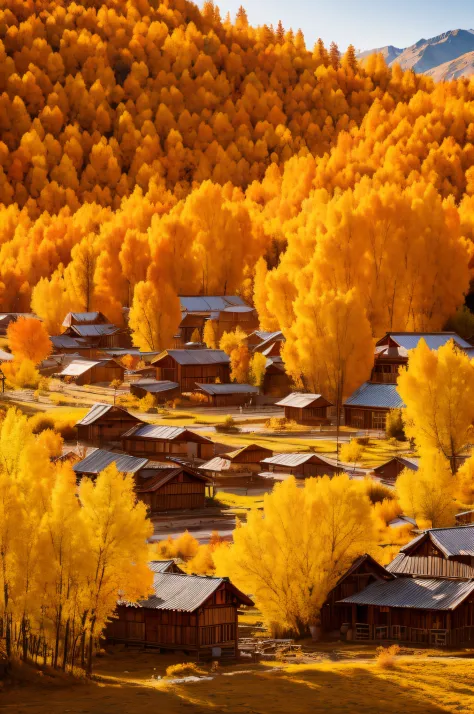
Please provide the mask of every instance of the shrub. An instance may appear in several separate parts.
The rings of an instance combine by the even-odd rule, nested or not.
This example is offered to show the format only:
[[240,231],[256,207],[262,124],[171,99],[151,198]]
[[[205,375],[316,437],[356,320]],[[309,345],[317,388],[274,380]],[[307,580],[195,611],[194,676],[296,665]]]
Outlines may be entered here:
[[368,446],[370,443],[370,437],[366,436],[368,437],[356,437],[350,441],[353,442],[361,446]]
[[374,480],[369,477],[365,479],[366,492],[372,504],[376,504],[385,500],[391,500],[395,498],[395,493],[393,489],[379,482]]
[[203,394],[199,392],[194,392],[189,394],[189,399],[192,403],[201,404],[207,404],[207,397]]
[[148,393],[146,396],[139,400],[138,407],[139,410],[146,413],[156,413],[156,402],[155,398],[152,394]]
[[290,420],[284,417],[272,417],[265,421],[265,428],[276,431],[292,431],[301,430],[303,427],[295,422],[294,420]]
[[52,430],[55,429],[55,420],[49,415],[45,413],[39,413],[30,418],[30,423],[32,430],[34,434],[39,434],[44,431],[48,429]]
[[15,388],[21,389],[26,388],[37,389],[41,380],[41,376],[39,372],[36,368],[33,362],[27,359],[24,359],[20,361],[14,360],[10,362],[3,364],[2,369],[9,384]]
[[56,430],[62,437],[66,441],[73,441],[77,439],[77,430],[74,425],[75,421],[74,419],[74,423],[66,421],[62,421],[56,422]]
[[240,432],[240,428],[236,424],[235,420],[231,416],[227,416],[222,423],[214,425],[216,432],[225,433],[235,433]]
[[402,413],[402,409],[393,409],[388,412],[386,423],[386,432],[387,438],[391,439],[392,438],[398,441],[406,441],[406,436],[404,430],[404,426]]
[[400,651],[400,645],[394,644],[386,648],[382,647],[378,647],[376,651],[377,653],[377,662],[378,666],[384,669],[394,668],[396,663],[396,658]]
[[170,678],[178,678],[188,676],[201,676],[206,674],[205,670],[200,669],[197,664],[193,662],[183,663],[168,666],[166,670],[166,676]]

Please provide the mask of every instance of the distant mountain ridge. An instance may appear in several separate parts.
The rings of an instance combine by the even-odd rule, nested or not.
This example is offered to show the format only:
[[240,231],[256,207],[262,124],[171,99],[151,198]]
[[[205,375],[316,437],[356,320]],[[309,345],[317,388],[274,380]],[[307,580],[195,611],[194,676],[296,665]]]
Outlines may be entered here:
[[416,72],[426,74],[437,80],[448,80],[460,77],[467,77],[474,74],[474,30],[455,29],[429,39],[421,39],[411,46],[403,49],[391,45],[362,52],[358,55],[360,59],[364,59],[375,52],[383,54],[388,65],[399,64],[404,69],[412,69]]

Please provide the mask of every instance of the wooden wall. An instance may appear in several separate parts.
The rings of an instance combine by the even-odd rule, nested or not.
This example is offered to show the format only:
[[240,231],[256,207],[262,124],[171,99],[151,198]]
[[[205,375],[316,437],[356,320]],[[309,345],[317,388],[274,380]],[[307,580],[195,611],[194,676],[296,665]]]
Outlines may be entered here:
[[328,421],[327,412],[327,407],[308,408],[286,407],[284,408],[285,414],[285,418],[289,419],[301,424],[312,425],[319,425]]
[[149,438],[127,437],[122,440],[122,447],[125,452],[134,456],[143,457],[156,460],[162,460],[171,455],[188,457],[189,458],[195,457],[199,459],[208,460],[212,458],[214,454],[214,444],[203,443],[195,442],[191,440],[161,440]]
[[117,379],[123,382],[124,378],[125,370],[117,364],[112,366],[100,365],[93,367],[83,374],[78,376],[75,381],[79,386],[104,382],[105,383],[109,383]]
[[[384,430],[385,419],[390,409],[386,409],[367,407],[344,407],[344,420],[345,425],[360,429],[367,430],[375,428]],[[374,420],[376,419],[376,415],[381,415],[383,426],[374,426]]]
[[78,439],[93,444],[102,444],[114,441],[119,441],[124,433],[138,424],[138,420],[132,417],[127,418],[126,414],[115,414],[107,414],[102,418],[90,425],[77,427]]
[[182,472],[173,479],[155,491],[147,493],[139,493],[139,498],[149,507],[152,512],[172,510],[191,509],[204,508],[206,504],[206,486],[207,482],[184,472]]
[[215,383],[218,378],[222,384],[230,382],[230,368],[228,364],[180,365],[170,356],[165,356],[156,367],[158,381],[167,380],[177,382],[180,386],[181,391],[194,391],[196,383],[201,383],[210,384]]

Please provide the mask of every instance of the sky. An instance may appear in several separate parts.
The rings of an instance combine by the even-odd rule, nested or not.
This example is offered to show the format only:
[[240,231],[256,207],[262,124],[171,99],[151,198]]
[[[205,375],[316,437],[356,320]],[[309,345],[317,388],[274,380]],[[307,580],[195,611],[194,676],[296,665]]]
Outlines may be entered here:
[[342,51],[351,43],[360,51],[381,47],[389,44],[402,48],[412,45],[420,39],[433,37],[452,29],[474,29],[474,0],[215,0],[221,11],[222,18],[229,10],[233,19],[240,4],[245,7],[251,25],[276,24],[280,18],[285,28],[303,29],[307,46],[311,47],[319,36],[328,46],[334,40]]

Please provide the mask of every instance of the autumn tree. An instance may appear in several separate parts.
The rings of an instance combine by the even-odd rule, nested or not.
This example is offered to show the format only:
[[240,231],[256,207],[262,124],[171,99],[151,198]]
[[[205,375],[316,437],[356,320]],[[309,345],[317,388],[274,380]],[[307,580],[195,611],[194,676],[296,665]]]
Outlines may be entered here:
[[250,364],[250,354],[246,343],[247,339],[246,333],[238,326],[233,332],[224,332],[220,341],[220,349],[224,351],[230,358],[230,364],[231,370],[230,372],[231,380],[240,383],[248,383]]
[[416,348],[410,351],[408,367],[399,373],[397,389],[406,406],[404,413],[405,432],[408,438],[412,438],[421,452],[425,454],[431,451],[440,453],[449,463],[452,473],[456,472],[459,458],[463,453],[471,439],[474,419],[474,367],[469,357],[451,340],[437,350],[430,350],[422,338]]
[[252,593],[267,623],[288,629],[301,636],[306,635],[310,626],[318,623],[321,607],[327,595],[357,555],[369,551],[374,542],[370,501],[360,485],[345,476],[339,476],[332,479],[328,477],[306,479],[303,489],[298,487],[293,477],[276,486],[272,493],[264,496],[263,511],[251,511],[246,522],[234,530],[232,546],[217,548],[213,554],[217,574],[227,573],[239,588]]
[[158,351],[171,347],[172,339],[178,328],[181,318],[181,312],[179,300],[173,289],[163,281],[158,288],[150,281],[142,281],[136,285],[132,305],[129,316],[129,324],[132,334],[133,343],[143,351]]
[[217,340],[216,333],[213,320],[207,319],[204,324],[203,337],[203,341],[206,346],[210,349],[217,349]]
[[45,327],[41,321],[33,318],[27,318],[19,317],[18,319],[10,323],[7,329],[7,338],[10,349],[14,355],[16,360],[28,360],[36,365],[48,357],[52,351],[52,345]]
[[267,366],[267,358],[261,352],[255,352],[250,359],[250,370],[249,375],[250,383],[260,388],[263,384]]

